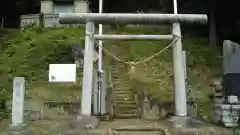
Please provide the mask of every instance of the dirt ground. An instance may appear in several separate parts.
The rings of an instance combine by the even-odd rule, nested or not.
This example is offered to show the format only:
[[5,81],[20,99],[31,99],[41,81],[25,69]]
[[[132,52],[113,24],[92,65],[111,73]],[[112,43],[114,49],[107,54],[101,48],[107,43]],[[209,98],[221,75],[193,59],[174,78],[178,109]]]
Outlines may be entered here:
[[[0,135],[80,135],[84,134],[95,135],[143,135],[147,134],[152,135],[197,135],[195,134],[202,135],[233,135],[232,133],[224,129],[211,126],[208,125],[195,128],[197,127],[192,128],[184,127],[178,130],[171,125],[169,121],[165,120],[161,121],[146,121],[139,119],[116,119],[112,121],[101,121],[99,127],[96,129],[87,129],[83,130],[71,127],[71,123],[76,118],[73,116],[66,116],[53,119],[43,120],[31,121],[27,122],[26,125],[21,128],[17,129],[11,128],[9,120],[5,120],[1,122],[1,131]],[[192,126],[194,125],[190,123]]]

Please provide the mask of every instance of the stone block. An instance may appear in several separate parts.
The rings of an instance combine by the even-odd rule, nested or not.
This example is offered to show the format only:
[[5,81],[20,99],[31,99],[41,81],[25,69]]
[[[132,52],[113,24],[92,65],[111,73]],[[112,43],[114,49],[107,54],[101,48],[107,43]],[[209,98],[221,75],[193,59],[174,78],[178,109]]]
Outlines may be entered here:
[[93,116],[89,116],[82,115],[78,116],[77,117],[71,124],[71,128],[84,129],[94,129],[98,127],[99,125],[99,121],[100,123],[99,119]]
[[[43,103],[37,102],[33,102],[25,101],[24,104],[24,121],[29,121],[29,120],[31,121],[38,120],[42,118],[44,112],[43,111]],[[12,110],[12,102],[6,102],[6,109],[10,111]]]

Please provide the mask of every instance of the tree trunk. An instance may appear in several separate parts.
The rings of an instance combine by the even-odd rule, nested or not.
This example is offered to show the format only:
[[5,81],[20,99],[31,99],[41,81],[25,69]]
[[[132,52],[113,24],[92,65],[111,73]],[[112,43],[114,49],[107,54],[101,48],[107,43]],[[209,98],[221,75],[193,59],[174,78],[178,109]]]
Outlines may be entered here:
[[210,11],[209,14],[209,37],[210,45],[212,46],[216,46],[217,44],[217,37],[216,26],[215,11],[215,4],[214,0],[213,0],[210,5],[209,10]]

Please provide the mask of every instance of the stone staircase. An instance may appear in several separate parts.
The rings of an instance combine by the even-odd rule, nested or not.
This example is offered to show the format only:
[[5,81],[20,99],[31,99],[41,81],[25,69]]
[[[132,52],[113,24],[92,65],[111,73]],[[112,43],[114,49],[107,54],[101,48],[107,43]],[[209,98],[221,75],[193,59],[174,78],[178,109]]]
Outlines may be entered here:
[[[138,111],[138,104],[137,95],[131,90],[130,79],[127,73],[127,68],[125,64],[124,63],[113,60],[111,62],[111,67],[112,81],[114,89],[115,97],[115,106],[116,118],[136,118],[139,116]],[[116,45],[112,47],[111,52],[116,55],[121,57],[122,58],[124,57],[121,47]]]

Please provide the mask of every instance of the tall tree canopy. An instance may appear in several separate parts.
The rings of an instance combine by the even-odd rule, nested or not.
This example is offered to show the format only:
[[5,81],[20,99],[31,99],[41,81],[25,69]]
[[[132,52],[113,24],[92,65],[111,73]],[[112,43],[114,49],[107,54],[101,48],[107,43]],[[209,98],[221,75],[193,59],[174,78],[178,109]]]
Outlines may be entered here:
[[[210,15],[210,20],[213,19],[216,21],[217,28],[217,32],[221,38],[233,40],[237,41],[240,40],[238,37],[238,33],[240,30],[240,12],[238,9],[238,1],[236,0],[229,1],[205,0],[178,0],[178,13],[206,13]],[[173,0],[104,0],[104,12],[121,12],[130,13],[137,12],[142,11],[140,12],[172,13],[173,11]],[[4,21],[8,23],[5,23],[10,26],[15,26],[19,25],[19,16],[22,14],[32,14],[39,13],[40,9],[40,0],[2,0],[0,3],[0,19],[4,16]],[[89,1],[94,12],[98,12],[98,0],[89,0]]]

